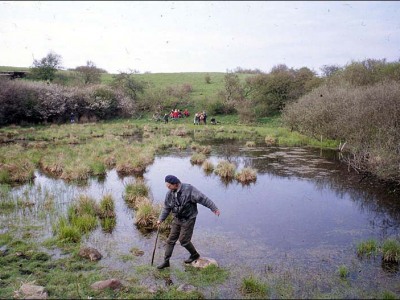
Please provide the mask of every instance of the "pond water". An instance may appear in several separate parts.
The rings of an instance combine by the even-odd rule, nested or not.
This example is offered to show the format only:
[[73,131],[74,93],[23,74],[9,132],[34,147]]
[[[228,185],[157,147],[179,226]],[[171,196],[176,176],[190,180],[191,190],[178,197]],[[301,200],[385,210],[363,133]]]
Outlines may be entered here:
[[[167,190],[163,178],[168,174],[174,174],[184,182],[192,184],[214,201],[222,213],[218,218],[208,209],[198,204],[199,212],[192,241],[202,256],[215,258],[220,265],[240,274],[246,271],[259,273],[292,271],[292,280],[297,281],[295,273],[302,277],[307,277],[317,285],[335,273],[339,265],[348,265],[352,279],[357,279],[366,290],[384,285],[390,290],[399,278],[398,269],[382,267],[380,260],[360,260],[356,254],[357,243],[373,238],[380,242],[386,238],[398,236],[400,223],[400,201],[376,183],[367,180],[338,162],[336,152],[302,148],[275,148],[259,146],[250,148],[231,143],[214,144],[209,158],[214,164],[223,159],[235,163],[238,170],[248,166],[257,169],[257,181],[246,186],[236,181],[226,182],[214,173],[206,174],[200,165],[194,165],[190,163],[191,151],[172,152],[156,157],[154,163],[148,167],[143,177],[151,192],[151,197],[155,203],[162,203]],[[126,263],[121,257],[128,254],[133,246],[146,252],[143,256],[135,258],[135,263],[150,264],[156,233],[144,235],[137,230],[134,224],[134,211],[125,204],[123,197],[125,184],[135,181],[135,177],[121,177],[112,169],[103,180],[91,179],[85,186],[70,185],[61,180],[49,178],[37,172],[33,187],[40,187],[41,193],[53,193],[60,212],[64,212],[72,199],[82,193],[98,199],[108,193],[112,194],[116,205],[117,225],[112,233],[105,233],[98,229],[85,240],[84,244],[96,247],[105,256],[99,263],[109,268],[125,272],[133,272],[132,263]],[[171,261],[172,267],[183,268],[183,261],[189,254],[177,244]],[[160,236],[154,264],[162,262],[165,237]],[[51,215],[44,219],[48,224],[48,232],[42,233],[41,239],[51,236]],[[235,297],[228,284],[225,291],[218,291],[224,297]],[[31,212],[27,211],[19,216],[14,216],[12,222],[25,219]],[[26,186],[14,189],[15,194],[26,194]]]

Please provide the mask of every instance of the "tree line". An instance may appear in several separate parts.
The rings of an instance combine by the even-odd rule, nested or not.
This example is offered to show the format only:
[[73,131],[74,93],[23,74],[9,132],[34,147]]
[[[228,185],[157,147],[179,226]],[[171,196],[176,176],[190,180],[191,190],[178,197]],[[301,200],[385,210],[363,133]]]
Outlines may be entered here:
[[[344,66],[332,65],[324,65],[321,69],[322,75],[318,76],[315,72],[306,67],[295,69],[282,64],[274,66],[269,73],[239,68],[225,73],[223,87],[212,97],[204,99],[202,105],[210,115],[227,114],[237,114],[243,123],[254,123],[260,118],[280,114],[285,126],[310,136],[341,140],[341,150],[347,150],[349,155],[344,158],[355,170],[368,172],[386,180],[400,181],[400,61],[388,62],[384,59],[367,59],[362,61],[353,61]],[[28,80],[0,80],[0,126],[25,123],[67,122],[71,113],[83,120],[94,120],[130,117],[144,113],[160,113],[182,105],[186,106],[190,104],[190,94],[194,91],[190,83],[160,88],[138,80],[132,76],[138,72],[122,72],[115,75],[109,84],[100,84],[101,74],[106,72],[90,61],[85,65],[67,71],[71,73],[58,74],[61,64],[61,56],[52,52],[40,60],[34,60]],[[211,84],[211,77],[206,73],[204,84]],[[238,75],[245,73],[247,77],[243,79]]]

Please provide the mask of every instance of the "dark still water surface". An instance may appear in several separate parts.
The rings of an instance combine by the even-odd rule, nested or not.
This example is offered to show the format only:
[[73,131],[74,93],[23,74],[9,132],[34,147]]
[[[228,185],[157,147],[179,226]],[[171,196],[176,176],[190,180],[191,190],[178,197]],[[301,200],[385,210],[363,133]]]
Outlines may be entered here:
[[[214,201],[221,211],[219,218],[208,209],[198,204],[199,213],[192,241],[202,256],[215,258],[220,265],[240,270],[263,271],[268,266],[279,268],[299,268],[304,276],[308,272],[329,271],[332,275],[341,264],[357,266],[361,263],[356,254],[357,243],[373,238],[379,242],[389,237],[398,237],[400,221],[400,201],[376,184],[363,180],[362,176],[351,171],[337,161],[335,152],[295,148],[269,148],[263,147],[245,148],[232,144],[215,145],[209,158],[215,165],[224,158],[236,164],[238,171],[247,166],[257,169],[257,181],[246,186],[236,181],[225,182],[216,174],[207,175],[200,165],[192,165],[190,161],[191,151],[175,152],[156,157],[154,162],[143,175],[154,202],[162,204],[167,190],[164,181],[165,175],[174,174],[184,182],[192,184]],[[120,255],[126,255],[134,247],[144,250],[146,255],[136,258],[137,263],[150,263],[156,232],[144,235],[137,230],[134,224],[134,211],[127,207],[123,199],[124,190],[127,183],[135,181],[134,177],[120,178],[114,170],[109,172],[103,181],[91,180],[84,186],[71,186],[60,180],[50,179],[38,173],[35,185],[56,194],[60,209],[65,211],[71,200],[79,194],[87,194],[98,200],[107,193],[111,193],[116,203],[117,225],[112,234],[103,233],[99,228],[84,243],[96,247],[104,256],[100,263],[106,266],[127,272],[132,271],[132,266],[121,262]],[[369,270],[356,275],[374,281],[376,276],[386,278],[379,261],[366,262]],[[176,267],[183,267],[182,259],[187,257],[187,251],[177,244],[171,262]],[[156,264],[162,261],[165,237],[160,237],[155,259]],[[398,272],[390,275],[392,280],[398,280]]]
[[[271,246],[282,250],[313,247],[320,245],[348,246],[355,241],[373,237],[381,239],[398,233],[399,225],[399,205],[395,198],[368,191],[365,186],[357,186],[361,177],[348,174],[347,170],[331,160],[327,160],[311,150],[287,148],[250,151],[241,151],[241,156],[235,156],[233,161],[237,164],[239,170],[248,165],[258,170],[257,181],[245,187],[236,181],[224,183],[217,174],[206,175],[199,165],[191,165],[189,156],[185,157],[171,156],[157,158],[146,174],[145,177],[153,192],[154,201],[162,202],[166,191],[163,181],[164,176],[171,173],[177,176],[184,182],[191,183],[212,199],[222,211],[219,219],[206,208],[200,205],[197,226],[209,230],[234,232],[239,238]],[[220,153],[210,157],[215,166],[219,160],[229,158],[225,155]]]

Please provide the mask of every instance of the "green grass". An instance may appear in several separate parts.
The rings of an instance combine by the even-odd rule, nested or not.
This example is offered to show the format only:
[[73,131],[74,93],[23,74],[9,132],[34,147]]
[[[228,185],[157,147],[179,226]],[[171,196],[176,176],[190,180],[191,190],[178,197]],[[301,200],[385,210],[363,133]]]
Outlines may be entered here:
[[6,66],[0,66],[0,70],[1,72],[10,71],[29,71],[29,67],[22,67]]
[[127,184],[125,187],[125,200],[134,207],[136,206],[136,202],[141,198],[146,197],[149,195],[149,189],[145,183],[140,180],[133,183]]
[[[187,72],[183,73],[152,73],[134,74],[133,77],[136,80],[147,83],[152,87],[161,88],[181,86],[188,83],[192,88],[192,92],[190,92],[186,100],[190,104],[186,107],[182,107],[182,109],[188,108],[191,114],[189,118],[193,123],[193,117],[195,112],[204,110],[204,106],[200,104],[207,99],[211,99],[215,97],[219,91],[224,89],[224,78],[227,73],[217,72]],[[101,80],[103,84],[108,84],[112,82],[113,74],[102,74]],[[246,77],[252,76],[248,74],[238,74],[241,81],[244,82]],[[211,79],[211,83],[207,85],[205,78],[208,73]]]
[[400,260],[400,242],[394,239],[388,239],[383,242],[382,248],[382,252],[383,258],[386,261],[395,262],[399,262]]
[[338,268],[338,273],[341,279],[342,277],[343,279],[348,277],[349,275],[349,271],[347,267],[348,266],[342,265],[341,264]]
[[111,194],[107,194],[100,200],[99,207],[99,216],[101,219],[104,218],[114,218],[115,216],[115,206],[113,198]]
[[267,283],[265,283],[259,279],[254,276],[250,276],[242,279],[242,283],[240,289],[241,293],[245,296],[251,298],[265,298],[269,295],[270,291],[270,289]]
[[379,250],[377,241],[372,239],[370,239],[359,243],[357,246],[357,255],[360,257],[366,256],[369,257],[378,254],[378,250]]

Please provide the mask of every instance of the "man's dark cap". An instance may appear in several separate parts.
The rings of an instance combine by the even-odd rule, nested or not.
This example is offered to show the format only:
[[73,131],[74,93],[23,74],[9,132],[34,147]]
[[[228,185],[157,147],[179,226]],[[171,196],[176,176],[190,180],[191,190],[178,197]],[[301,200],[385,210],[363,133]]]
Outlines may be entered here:
[[165,178],[165,182],[172,184],[176,184],[181,183],[179,179],[176,176],[172,175],[167,175]]

